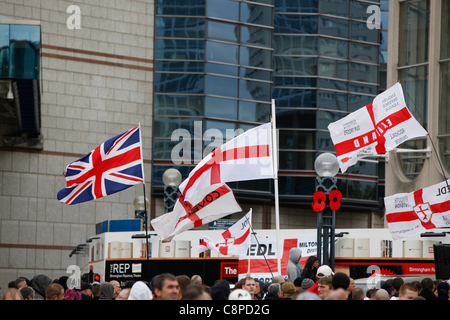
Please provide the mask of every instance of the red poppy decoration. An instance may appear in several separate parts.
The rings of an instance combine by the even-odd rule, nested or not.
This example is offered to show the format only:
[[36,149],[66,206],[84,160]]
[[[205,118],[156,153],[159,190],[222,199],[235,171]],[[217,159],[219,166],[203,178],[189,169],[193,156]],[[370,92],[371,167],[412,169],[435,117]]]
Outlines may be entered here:
[[321,212],[325,208],[326,202],[325,204],[326,199],[326,195],[324,192],[320,191],[318,192],[314,192],[313,199],[314,199],[312,205],[313,210],[317,212]]
[[336,211],[340,208],[341,204],[340,202],[342,199],[342,193],[338,190],[334,190],[329,193],[330,204],[329,204],[332,211]]

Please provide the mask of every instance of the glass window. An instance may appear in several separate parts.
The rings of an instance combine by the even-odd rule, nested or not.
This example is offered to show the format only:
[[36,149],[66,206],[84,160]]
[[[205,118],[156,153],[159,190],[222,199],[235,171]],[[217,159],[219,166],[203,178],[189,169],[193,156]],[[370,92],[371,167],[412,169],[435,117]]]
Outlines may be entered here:
[[186,40],[164,39],[155,39],[155,59],[168,59],[191,60],[205,60],[205,40]]
[[372,5],[374,4],[370,3],[366,3],[358,1],[352,0],[350,2],[350,18],[360,20],[366,21],[372,13],[367,13],[367,8]]
[[206,50],[206,60],[209,60],[219,62],[234,64],[238,64],[238,46],[229,44],[222,43],[211,41],[207,41]]
[[[348,38],[349,34],[349,29],[348,20],[341,19],[324,16],[320,16],[320,34],[326,35],[343,38]],[[366,33],[367,31],[367,26],[366,28]]]
[[254,81],[241,79],[239,81],[239,98],[244,99],[263,101],[270,101],[271,84],[267,82]]
[[399,42],[399,66],[412,65],[429,61],[428,60],[429,31],[430,15],[430,0],[410,0],[400,3]]
[[329,124],[331,123],[339,120],[347,115],[347,113],[340,112],[336,112],[324,110],[318,110],[317,113],[317,126],[316,124],[317,129],[327,129]]
[[280,195],[287,195],[291,196],[296,195],[304,195],[311,196],[315,191],[315,177],[307,177],[285,176],[281,176],[281,174],[278,178],[279,182],[279,191]]
[[241,100],[239,103],[239,120],[244,121],[257,122],[261,123],[265,123],[270,121],[271,113],[271,105],[265,103],[250,101],[245,101]]
[[315,153],[311,152],[301,152],[289,150],[290,151],[285,151],[279,150],[279,170],[314,170]]
[[274,59],[274,72],[278,75],[311,76],[317,76],[317,58],[313,57],[294,57],[278,56],[274,56],[273,61]]
[[364,107],[373,102],[374,96],[362,95],[353,94],[349,94],[349,103],[348,110],[349,112],[353,112],[363,107]]
[[241,46],[240,48],[239,61],[240,65],[261,68],[270,69],[272,62],[272,54],[270,50],[255,48],[251,47]]
[[276,110],[277,124],[277,128],[281,129],[285,128],[290,129],[290,128],[309,129],[316,129],[316,116],[317,112],[316,110],[300,109],[289,109],[277,108]]
[[206,75],[205,84],[205,94],[224,96],[237,98],[238,94],[238,79],[236,78],[223,77],[211,75]]
[[348,83],[347,81],[343,81],[331,79],[324,78],[320,78],[316,81],[318,82],[318,87],[323,88],[331,89],[336,90],[347,91]]
[[157,137],[162,138],[171,138],[173,132],[177,129],[185,129],[191,133],[193,133],[195,124],[194,122],[198,122],[202,123],[202,118],[186,118],[182,117],[154,116],[154,129],[153,133],[155,138]]
[[239,21],[239,2],[230,0],[207,0],[206,11],[206,15],[209,17],[213,17],[218,18],[235,21]]
[[169,70],[173,72],[204,72],[204,62],[181,61],[175,61],[171,60],[173,61],[155,61],[154,64],[154,71],[157,72],[161,72]]
[[156,16],[155,19],[155,37],[178,38],[204,38],[205,34],[205,18],[175,17],[166,17]]
[[205,0],[186,0],[182,1],[174,0],[167,0],[161,1],[156,1],[156,14],[161,15],[173,15],[196,16],[205,16]]
[[321,55],[342,58],[347,58],[348,56],[348,42],[344,41],[335,40],[327,38],[320,38],[319,43],[320,43],[319,48],[320,48],[319,52]]
[[205,99],[205,116],[209,117],[213,117],[229,119],[237,119],[237,104],[238,104],[237,100],[219,98],[206,96]]
[[[355,174],[369,176],[373,176],[377,177],[378,175],[378,164],[373,162],[368,162],[363,160],[359,160],[355,165],[353,165],[347,169],[346,173],[351,174]],[[377,160],[375,159],[370,159],[373,160]]]
[[370,200],[377,201],[377,182],[372,182],[353,180],[348,180],[342,179],[342,187],[338,189],[347,190],[347,198],[353,199],[366,200]]
[[322,77],[336,78],[343,79],[347,79],[348,77],[348,62],[346,61],[327,59],[323,58],[319,58],[318,75]]
[[154,95],[154,115],[167,115],[190,116],[202,116],[204,107],[204,100],[203,96],[183,95]]
[[340,92],[324,90],[318,90],[318,94],[317,98],[318,108],[327,109],[337,110],[342,111],[347,111],[348,99],[348,94],[345,92]]
[[273,86],[276,87],[317,87],[317,82],[318,84],[317,78],[305,77],[291,77],[285,76],[283,77],[275,76],[271,79],[273,79]]
[[[404,174],[408,179],[413,180],[419,175],[423,167],[424,162],[426,157],[425,153],[421,152],[410,152],[406,153],[398,153],[396,154],[400,168],[401,168]],[[398,148],[411,149],[425,149],[427,146],[427,139],[422,139],[410,140],[398,146]]]
[[243,78],[257,79],[258,80],[271,81],[271,72],[269,71],[262,70],[258,69],[248,68],[241,67],[239,71],[239,76]]
[[360,41],[375,43],[379,44],[380,42],[380,30],[376,28],[371,30],[367,28],[367,23],[365,22],[351,21],[350,24],[350,39]]
[[256,45],[258,46],[269,47],[271,46],[271,39],[272,37],[271,30],[261,28],[245,26],[241,26],[241,42]]
[[[294,88],[290,89],[276,88],[273,91],[273,98],[276,99],[276,107],[303,108],[315,108],[317,105],[317,90],[309,89],[300,89]],[[276,127],[279,127],[278,122]],[[290,128],[289,126],[285,128]]]
[[239,29],[237,25],[235,24],[218,22],[216,21],[208,21],[208,27],[207,31],[208,35],[208,38],[211,38],[225,40],[234,42],[238,42],[239,38]]
[[[272,7],[268,6],[263,6],[249,3],[241,2],[240,22],[253,24],[265,26],[272,26],[273,22],[272,15]],[[230,8],[227,9],[230,10]]]
[[[186,137],[180,138],[180,139],[175,141],[167,139],[154,139],[153,144],[153,149],[152,151],[153,155],[153,159],[158,160],[171,160],[175,162],[180,161],[186,162],[193,164],[194,159],[202,159],[204,155],[200,154],[194,155],[199,152],[195,148],[194,140],[190,140]],[[182,139],[186,139],[186,141],[183,140],[183,146],[185,143],[190,145],[190,148],[184,148],[178,147],[179,152],[177,155],[175,152],[172,154],[173,149],[182,141]],[[185,152],[190,153],[185,155]],[[202,141],[200,145],[203,145]]]
[[318,34],[318,16],[312,15],[305,15],[291,14],[293,15],[285,14],[281,15],[276,13],[274,16],[274,34]]
[[427,130],[427,120],[428,80],[428,66],[424,66],[399,70],[399,81],[401,82],[405,97],[406,104],[409,106],[409,110],[420,124]]
[[331,152],[335,152],[335,148],[330,136],[329,130],[323,131],[320,130],[316,132],[316,145],[318,150],[323,151]]
[[285,130],[279,130],[279,149],[305,149],[312,150],[316,149],[316,132],[314,131]]
[[10,78],[18,78],[39,79],[40,69],[40,35],[41,31],[40,26],[26,25],[10,25]]
[[275,4],[274,12],[281,12],[286,13],[290,12],[299,13],[318,13],[318,0],[274,0],[274,6]]
[[318,39],[316,36],[290,35],[273,35],[274,49],[274,54],[285,55],[318,55],[318,44],[317,46]]
[[378,83],[378,66],[376,65],[371,65],[359,63],[351,62],[349,64],[349,79],[353,81],[358,81],[363,82],[374,83],[374,84]]
[[351,42],[350,45],[350,59],[355,60],[366,62],[374,63],[378,63],[379,52],[379,48],[378,46],[374,46],[361,44],[359,43]]
[[0,24],[0,78],[9,78],[9,67],[10,63],[9,58],[10,45],[9,40],[10,42],[9,29],[9,25],[5,24]]
[[155,73],[155,93],[203,93],[203,85],[204,75],[202,74],[171,73]]
[[209,73],[213,73],[223,75],[236,76],[237,78],[238,74],[238,69],[240,69],[236,66],[233,66],[221,64],[211,63],[207,62],[209,63],[206,63],[206,72]]
[[349,15],[349,0],[321,0],[320,5],[320,13],[338,16],[344,17],[348,17]]

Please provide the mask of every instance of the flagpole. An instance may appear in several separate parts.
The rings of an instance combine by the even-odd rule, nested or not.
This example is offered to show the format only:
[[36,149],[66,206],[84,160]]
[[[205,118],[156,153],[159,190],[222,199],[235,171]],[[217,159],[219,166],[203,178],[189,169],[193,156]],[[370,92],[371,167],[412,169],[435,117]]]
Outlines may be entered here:
[[272,99],[272,120],[271,118],[272,126],[272,151],[274,175],[274,181],[275,203],[275,208],[276,230],[277,254],[277,265],[278,275],[282,276],[281,267],[281,260],[280,253],[281,255],[280,242],[279,232],[280,226],[279,228],[280,223],[279,218],[279,206],[278,183],[278,148],[277,144],[276,123],[276,116],[275,103],[275,99]]
[[146,247],[146,254],[148,277],[148,279],[149,284],[151,280],[150,273],[149,252],[149,239],[148,230],[149,222],[147,208],[147,202],[145,186],[146,185],[145,181],[145,177],[143,163],[142,141],[141,132],[141,128],[140,123],[138,124],[139,128],[139,137],[141,144],[141,151],[142,171],[143,185],[144,205],[144,210],[145,214],[144,216],[146,221],[145,222]]

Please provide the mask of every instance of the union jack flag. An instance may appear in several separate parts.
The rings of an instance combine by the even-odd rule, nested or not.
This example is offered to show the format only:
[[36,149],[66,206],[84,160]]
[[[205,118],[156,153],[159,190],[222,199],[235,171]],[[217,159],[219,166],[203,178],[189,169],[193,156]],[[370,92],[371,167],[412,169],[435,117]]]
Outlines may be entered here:
[[141,146],[140,128],[139,126],[108,140],[85,156],[71,163],[65,168],[64,175],[66,178],[67,186],[58,192],[57,197],[60,202],[68,204],[75,204],[100,198],[123,190],[134,185],[144,182],[143,160]]

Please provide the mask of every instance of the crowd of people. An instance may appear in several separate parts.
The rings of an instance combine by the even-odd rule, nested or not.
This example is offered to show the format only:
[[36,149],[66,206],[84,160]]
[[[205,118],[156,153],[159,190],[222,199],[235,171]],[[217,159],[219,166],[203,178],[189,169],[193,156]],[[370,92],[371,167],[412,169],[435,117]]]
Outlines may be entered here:
[[362,288],[355,288],[355,281],[345,273],[341,272],[334,273],[329,266],[323,265],[319,267],[317,263],[305,265],[306,270],[294,279],[288,277],[278,276],[273,277],[271,283],[265,283],[248,275],[236,283],[231,283],[226,280],[218,280],[211,286],[203,283],[201,276],[174,275],[169,273],[165,273],[155,276],[150,282],[138,281],[127,281],[122,287],[119,282],[114,280],[100,283],[82,283],[79,288],[67,287],[68,277],[63,276],[58,279],[52,279],[44,274],[38,274],[30,280],[24,277],[20,277],[9,283],[9,287],[2,295],[2,300],[449,300],[449,283],[443,280],[434,282],[431,278],[425,278],[419,283],[407,283],[400,276],[391,280],[382,281],[365,292]]

